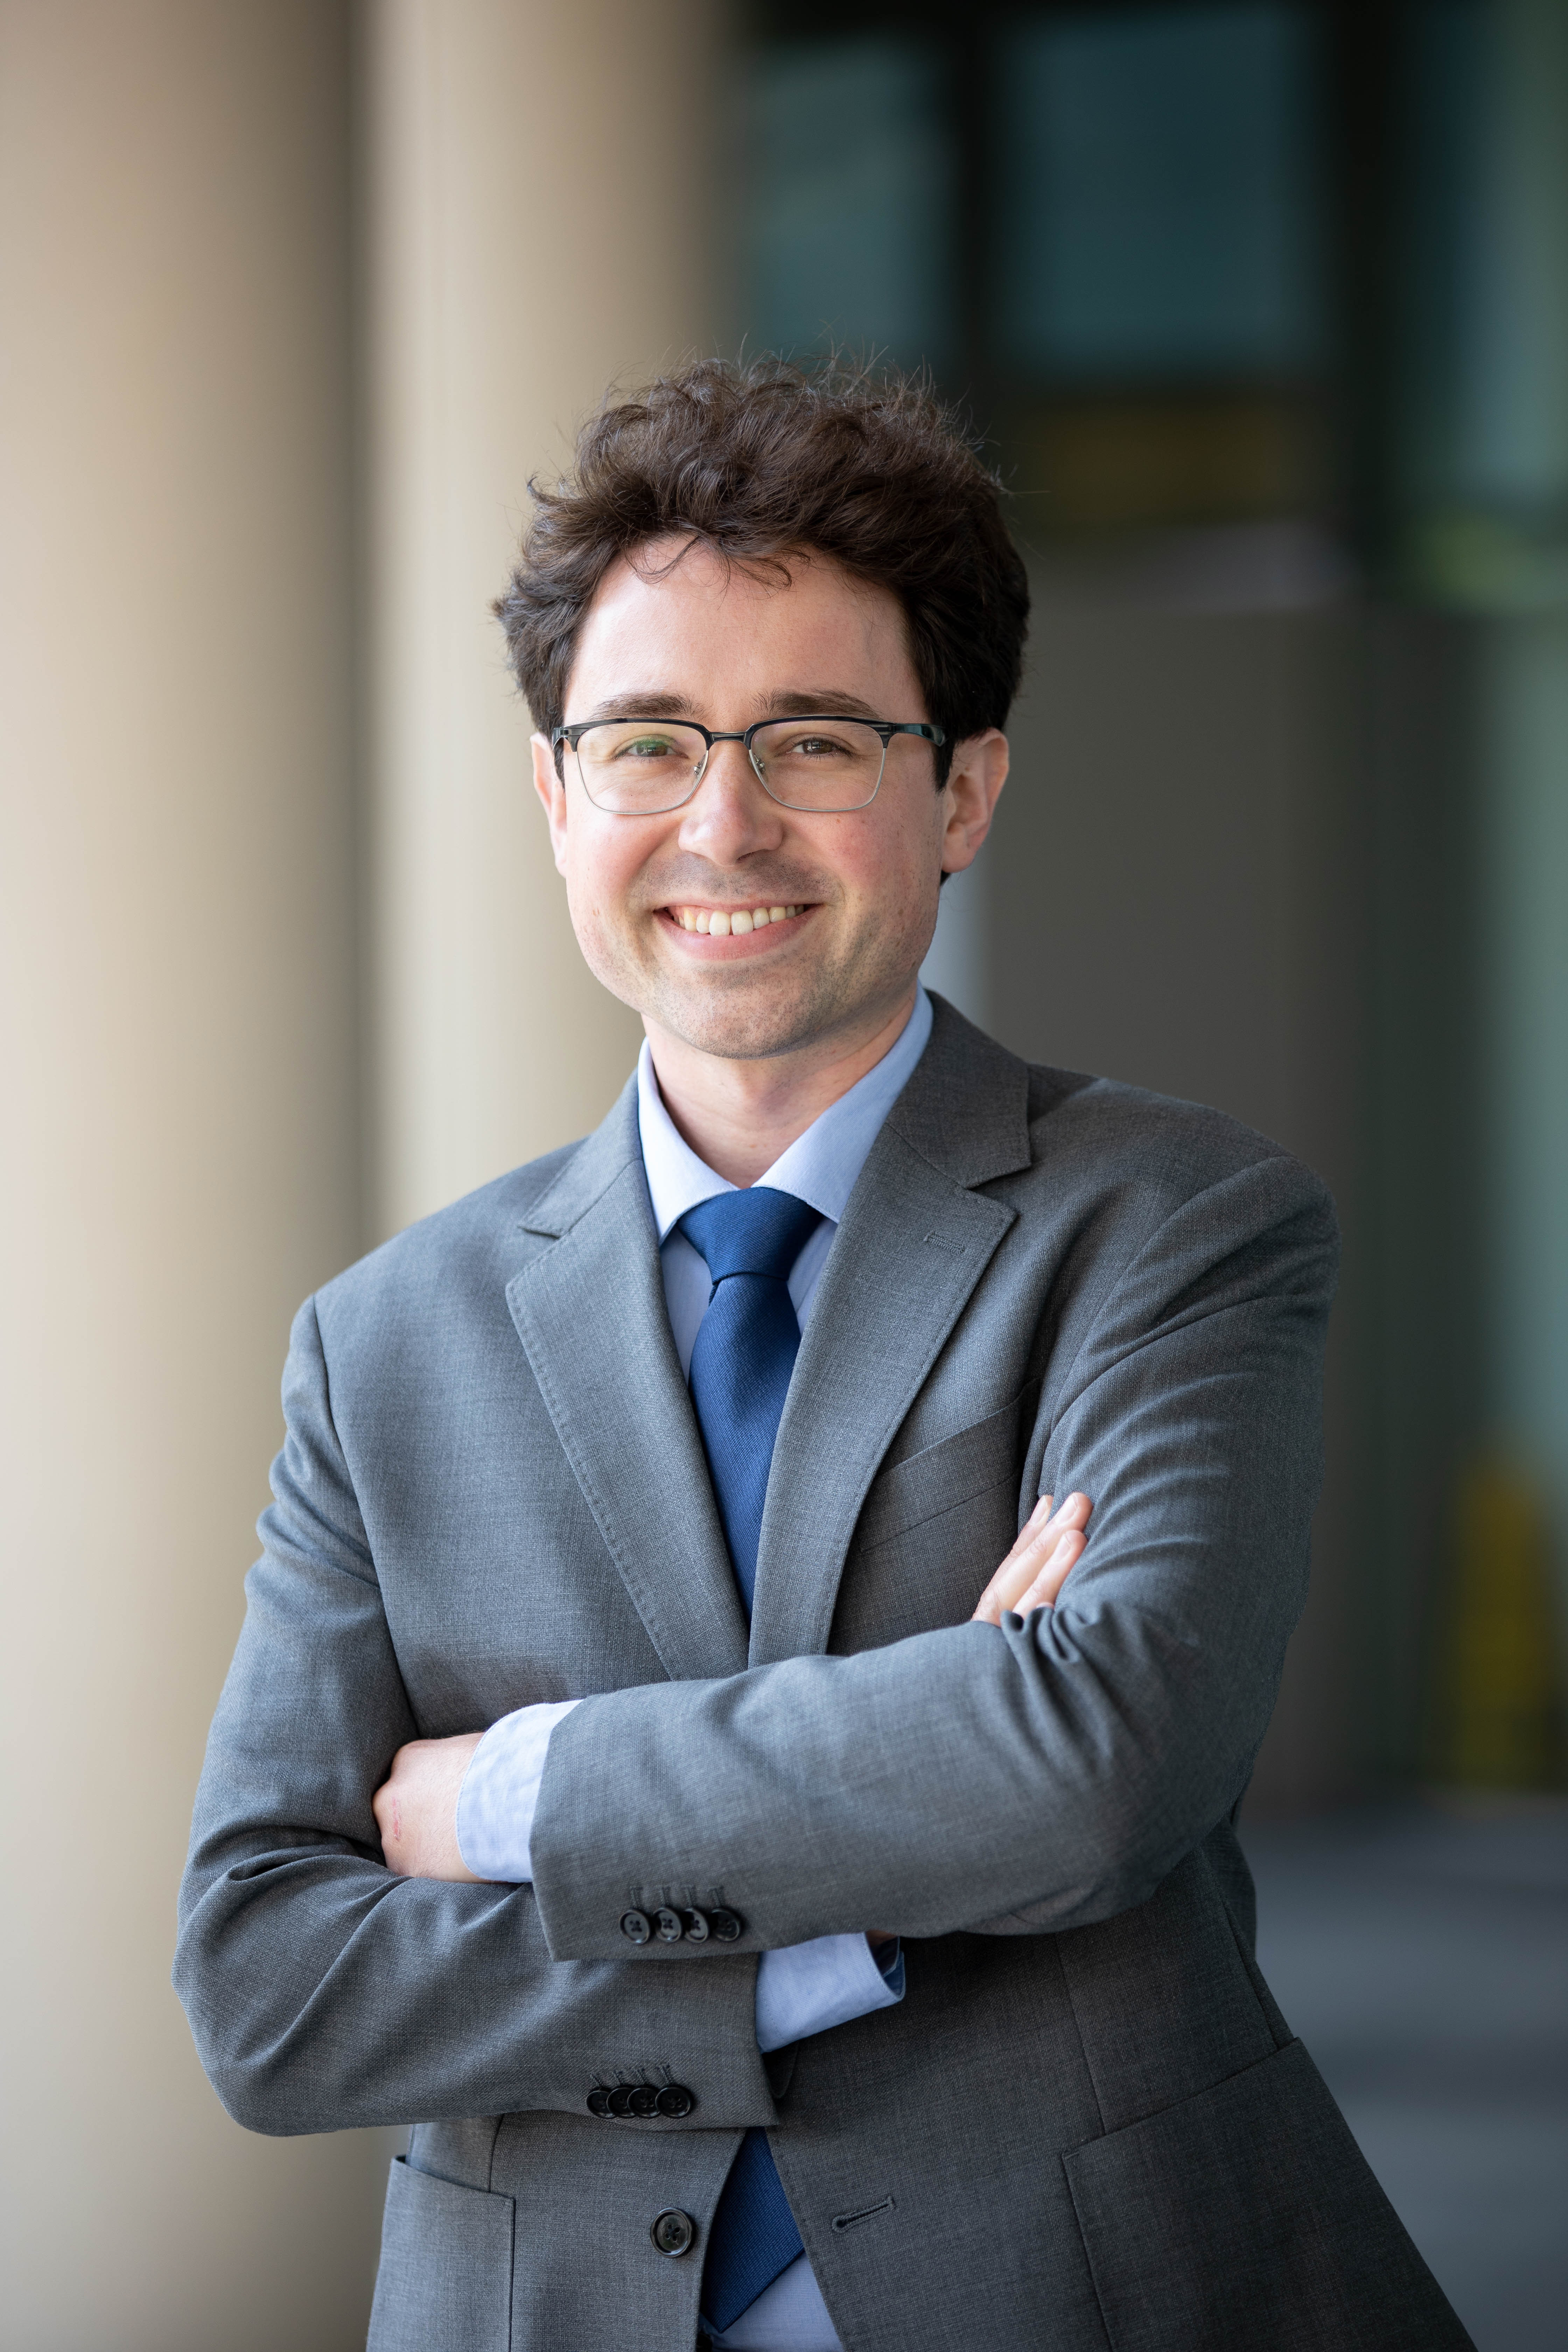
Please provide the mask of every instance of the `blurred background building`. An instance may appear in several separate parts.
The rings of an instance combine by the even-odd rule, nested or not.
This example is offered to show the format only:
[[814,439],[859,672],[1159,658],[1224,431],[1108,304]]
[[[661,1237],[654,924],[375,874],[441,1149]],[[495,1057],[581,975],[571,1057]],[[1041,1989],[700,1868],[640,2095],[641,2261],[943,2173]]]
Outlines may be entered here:
[[930,370],[1003,471],[1038,600],[1030,671],[994,844],[946,898],[928,977],[1019,1051],[1217,1103],[1298,1150],[1334,1184],[1347,1231],[1313,1591],[1250,1803],[1268,1969],[1484,2352],[1560,2343],[1568,2074],[1563,1629],[1568,1599],[1568,11],[1558,0],[0,0],[0,691],[4,691],[5,1374],[8,2182],[4,2344],[17,2352],[339,2352],[363,2336],[386,2147],[377,2134],[273,2145],[229,2126],[202,2079],[167,1981],[175,1887],[205,1728],[237,1627],[289,1313],[308,1289],[408,1219],[595,1122],[630,1066],[636,1024],[581,969],[526,777],[526,732],[488,612],[539,471],[602,390],[702,349],[843,350]]

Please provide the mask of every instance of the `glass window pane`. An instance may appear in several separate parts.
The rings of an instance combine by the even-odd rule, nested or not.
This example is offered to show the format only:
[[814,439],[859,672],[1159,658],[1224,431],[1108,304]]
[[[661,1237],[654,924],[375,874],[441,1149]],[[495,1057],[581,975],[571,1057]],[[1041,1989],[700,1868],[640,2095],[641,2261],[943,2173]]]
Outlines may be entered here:
[[743,324],[751,346],[802,353],[831,337],[859,349],[874,346],[899,363],[942,366],[951,348],[951,226],[953,208],[952,145],[942,106],[939,51],[917,40],[877,37],[764,48],[750,61],[746,123],[750,195],[742,265]]
[[1176,10],[1142,8],[1047,18],[1020,27],[1004,42],[999,92],[1005,140],[1001,310],[1005,342],[1015,363],[1039,376],[1107,380],[1299,373],[1321,362],[1325,334],[1317,166],[1316,25],[1304,8],[1282,5],[1235,5]]
[[1524,515],[1561,505],[1568,488],[1568,175],[1563,100],[1568,89],[1568,18],[1554,0],[1506,13],[1479,0],[1432,0],[1407,14],[1399,287],[1405,301],[1401,427],[1396,451],[1405,498],[1415,507],[1490,506]]

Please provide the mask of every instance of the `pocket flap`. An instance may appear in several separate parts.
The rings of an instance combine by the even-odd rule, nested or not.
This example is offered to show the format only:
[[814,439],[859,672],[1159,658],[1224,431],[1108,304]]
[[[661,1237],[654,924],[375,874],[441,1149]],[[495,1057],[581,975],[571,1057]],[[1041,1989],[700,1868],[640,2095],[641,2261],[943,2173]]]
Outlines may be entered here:
[[418,2170],[399,2157],[390,2165],[380,2259],[366,2352],[510,2352],[514,2210],[513,2199],[455,2183]]
[[1383,2192],[1302,2044],[1297,2041],[1206,2091],[1071,2151],[1063,2160],[1112,2351],[1119,2352],[1474,2352],[1473,2346]]
[[994,1413],[882,1471],[872,1488],[857,1528],[856,1543],[862,1549],[879,1545],[1004,1482],[1017,1483],[1022,1465],[1022,1429],[1032,1417],[1038,1384]]

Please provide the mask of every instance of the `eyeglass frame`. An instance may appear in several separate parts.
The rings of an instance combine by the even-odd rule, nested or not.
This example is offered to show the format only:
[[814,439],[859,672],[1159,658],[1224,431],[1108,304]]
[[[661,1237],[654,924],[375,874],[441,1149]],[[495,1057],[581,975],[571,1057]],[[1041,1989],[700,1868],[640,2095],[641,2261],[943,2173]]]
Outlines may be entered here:
[[[777,804],[801,814],[849,814],[870,805],[879,793],[891,737],[904,733],[927,740],[938,751],[948,741],[943,729],[931,722],[892,722],[868,719],[840,711],[836,713],[799,712],[757,721],[742,731],[712,730],[694,719],[639,719],[634,714],[619,719],[594,719],[562,724],[551,730],[551,749],[558,758],[563,742],[576,756],[582,735],[597,726],[682,727],[703,737],[706,750],[687,793],[679,800],[655,811],[614,811],[593,798],[579,763],[577,772],[592,804],[605,814],[626,817],[669,814],[689,804],[704,780],[714,745],[732,740],[743,745],[748,763],[765,793]],[[771,789],[752,749],[754,738],[766,728],[803,723],[863,725],[879,735],[883,757],[875,787],[865,801],[839,808],[814,808],[784,801]]]

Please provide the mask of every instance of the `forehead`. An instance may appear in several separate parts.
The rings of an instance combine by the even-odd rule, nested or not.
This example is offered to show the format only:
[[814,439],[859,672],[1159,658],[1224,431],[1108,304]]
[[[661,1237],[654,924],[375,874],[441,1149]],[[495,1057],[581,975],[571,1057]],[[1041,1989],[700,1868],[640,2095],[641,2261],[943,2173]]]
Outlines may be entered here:
[[660,691],[762,693],[797,684],[865,694],[869,688],[917,693],[902,608],[890,592],[858,579],[827,556],[797,551],[784,556],[787,581],[774,566],[730,563],[704,545],[674,538],[651,543],[616,562],[605,573],[579,629],[565,698],[567,717],[605,698],[645,687]]

